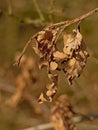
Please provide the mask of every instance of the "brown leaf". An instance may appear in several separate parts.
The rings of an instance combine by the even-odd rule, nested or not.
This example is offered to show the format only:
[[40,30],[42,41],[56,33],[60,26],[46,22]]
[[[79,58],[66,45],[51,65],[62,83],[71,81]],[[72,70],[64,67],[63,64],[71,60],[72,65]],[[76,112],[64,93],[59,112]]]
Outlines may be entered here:
[[58,65],[56,62],[51,62],[50,65],[50,70],[53,71],[57,69]]
[[89,55],[87,49],[87,48],[83,39],[82,35],[79,31],[78,29],[74,30],[73,29],[73,33],[68,35],[65,35],[64,38],[64,46],[63,50],[66,55],[68,56],[68,60],[65,62],[63,62],[64,66],[63,71],[65,72],[66,76],[67,79],[70,85],[72,84],[72,80],[75,78],[80,76],[82,72],[84,67],[85,67],[87,59]]
[[58,61],[62,59],[68,58],[68,57],[65,53],[57,51],[53,53],[54,59]]
[[40,104],[48,100],[45,98],[43,93],[41,93],[39,98],[38,101]]
[[39,32],[37,34],[35,37],[35,42],[36,40],[35,47],[33,44],[33,48],[36,53],[41,57],[44,57],[46,60],[48,55],[49,57],[49,53],[52,51],[52,47],[56,39],[58,31],[59,31],[59,28],[47,28],[49,27],[46,28]]
[[[65,34],[64,39],[64,45],[63,52],[67,55],[69,56],[67,57],[71,57],[73,53],[74,50],[78,49],[78,48],[81,44],[82,40],[82,36],[79,31],[80,30],[76,29],[72,31],[74,32],[73,33],[66,36]],[[66,38],[65,39],[65,37],[66,37]]]
[[54,74],[48,74],[49,80],[50,78],[51,83],[47,84],[46,87],[47,89],[45,93],[45,90],[43,94],[42,92],[41,94],[38,101],[40,103],[42,103],[46,101],[52,102],[53,98],[57,92],[57,88],[58,76],[57,74],[53,75]]
[[57,91],[57,88],[54,84],[53,82],[52,84],[48,84],[47,87],[47,91],[45,92],[43,93],[45,94],[41,93],[41,94],[38,101],[40,103],[46,102],[47,101],[52,102],[53,98]]

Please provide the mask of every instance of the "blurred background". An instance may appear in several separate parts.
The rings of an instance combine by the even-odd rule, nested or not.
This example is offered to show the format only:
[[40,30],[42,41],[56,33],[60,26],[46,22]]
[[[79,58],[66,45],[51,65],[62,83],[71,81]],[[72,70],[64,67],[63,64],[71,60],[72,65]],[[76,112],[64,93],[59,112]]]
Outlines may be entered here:
[[[50,122],[50,108],[52,103],[46,103],[39,105],[37,102],[38,97],[43,90],[45,85],[48,81],[47,73],[45,69],[39,71],[37,66],[38,56],[34,52],[30,45],[25,55],[22,60],[22,67],[13,66],[13,64],[19,54],[22,50],[26,43],[32,35],[39,31],[45,26],[49,24],[75,18],[93,9],[98,7],[98,0],[90,0],[92,1],[84,0],[74,0],[72,1],[66,0],[10,0],[0,0],[0,130],[23,130],[26,128],[38,125],[44,123]],[[59,78],[58,92],[55,98],[57,98],[59,95],[66,94],[70,97],[74,108],[77,112],[85,114],[90,114],[94,113],[98,114],[98,12],[90,17],[84,20],[81,24],[81,31],[83,35],[87,45],[90,56],[88,59],[86,66],[83,72],[79,78],[74,81],[72,86],[69,86],[67,82],[64,77],[64,74],[60,71]],[[84,122],[77,124],[78,130],[98,130],[98,119],[88,122]],[[66,29],[66,32],[71,32],[71,30],[75,28],[77,24],[74,24]],[[58,42],[58,47],[61,48],[61,46]]]

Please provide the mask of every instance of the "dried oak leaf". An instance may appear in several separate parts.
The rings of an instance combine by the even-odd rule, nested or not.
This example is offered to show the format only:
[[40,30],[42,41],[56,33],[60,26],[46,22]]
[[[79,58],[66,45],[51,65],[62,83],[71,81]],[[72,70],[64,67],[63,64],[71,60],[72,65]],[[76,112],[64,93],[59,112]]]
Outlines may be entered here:
[[82,71],[86,64],[87,59],[89,55],[87,49],[87,48],[84,41],[82,36],[78,29],[74,29],[76,30],[73,30],[73,33],[68,35],[64,35],[64,46],[63,51],[68,57],[66,61],[61,63],[64,65],[63,71],[65,72],[67,80],[68,80],[69,84],[72,84],[72,80],[77,77],[79,77]]

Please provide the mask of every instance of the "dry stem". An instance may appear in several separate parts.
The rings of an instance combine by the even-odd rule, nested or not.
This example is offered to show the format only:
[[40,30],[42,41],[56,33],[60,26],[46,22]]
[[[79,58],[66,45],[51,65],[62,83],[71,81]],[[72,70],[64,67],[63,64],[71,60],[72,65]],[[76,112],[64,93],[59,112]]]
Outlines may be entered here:
[[32,39],[31,37],[28,42],[26,44],[21,53],[21,54],[18,59],[13,65],[18,65],[19,67],[21,59],[25,52],[29,44],[31,43]]
[[98,8],[94,8],[96,9],[89,11],[89,12],[82,15],[72,20],[69,20],[57,23],[52,25],[53,26],[61,26],[65,25],[65,27],[67,27],[75,23],[85,19],[86,18],[92,15],[97,12],[98,12]]

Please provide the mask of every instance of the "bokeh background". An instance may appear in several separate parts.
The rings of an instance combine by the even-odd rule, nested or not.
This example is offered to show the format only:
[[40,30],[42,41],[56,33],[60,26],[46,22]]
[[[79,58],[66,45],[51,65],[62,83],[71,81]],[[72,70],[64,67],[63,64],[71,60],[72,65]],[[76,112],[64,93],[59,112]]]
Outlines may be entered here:
[[[0,0],[0,130],[21,130],[28,127],[37,125],[41,123],[49,122],[49,109],[52,103],[47,103],[40,105],[36,102],[39,95],[44,88],[45,85],[48,81],[47,74],[45,69],[39,71],[37,67],[34,68],[33,72],[35,77],[33,82],[26,83],[28,93],[26,97],[20,96],[18,103],[14,103],[10,101],[10,99],[17,89],[17,85],[16,80],[19,75],[21,77],[22,70],[21,67],[13,66],[17,52],[21,52],[25,44],[31,36],[42,29],[46,25],[66,20],[75,18],[97,7],[98,7],[98,0],[74,0],[72,1],[66,0],[11,0]],[[81,26],[81,31],[83,35],[87,45],[90,56],[88,59],[86,66],[82,74],[79,78],[74,81],[72,86],[69,86],[67,82],[64,77],[64,75],[61,71],[60,74],[59,83],[57,97],[60,95],[65,94],[69,95],[72,101],[74,108],[77,112],[85,114],[98,113],[98,13],[97,13],[82,21]],[[84,122],[77,125],[79,130],[85,129],[86,130],[97,130],[98,128],[97,123],[98,125],[98,120],[95,120],[91,122]],[[26,53],[27,57],[26,62],[29,62],[28,59],[32,57],[32,58],[36,67],[37,66],[38,57],[30,46]],[[75,28],[77,24],[74,24],[66,29],[66,32],[71,32],[71,30]],[[61,48],[62,44],[61,46],[58,42],[58,47]],[[33,64],[31,58],[29,63]]]

